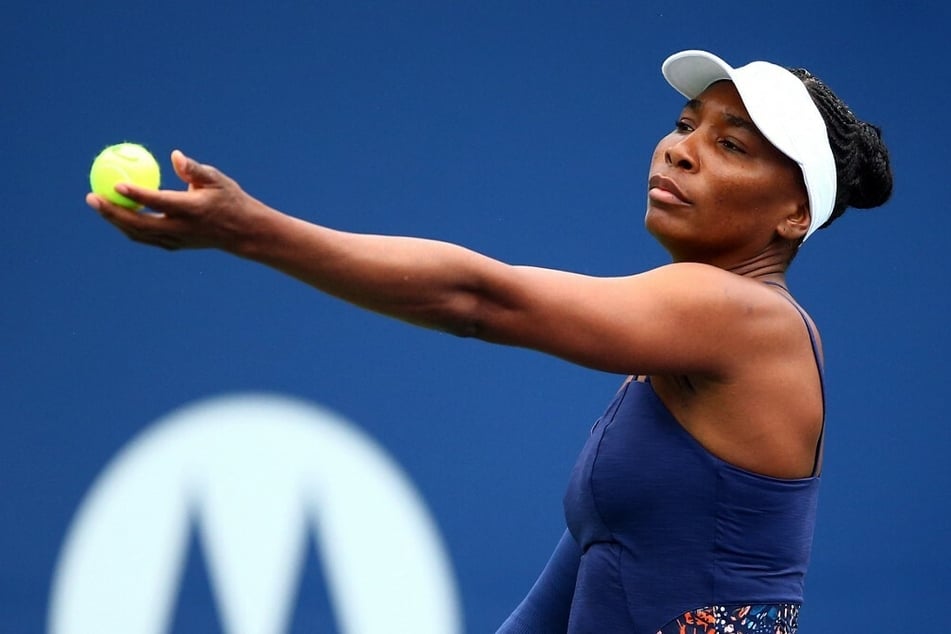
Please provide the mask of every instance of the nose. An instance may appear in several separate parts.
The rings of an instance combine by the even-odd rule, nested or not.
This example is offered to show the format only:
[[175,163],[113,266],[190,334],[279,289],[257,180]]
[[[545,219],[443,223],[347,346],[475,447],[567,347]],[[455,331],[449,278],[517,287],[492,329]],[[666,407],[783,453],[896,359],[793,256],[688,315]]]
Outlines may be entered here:
[[674,166],[689,171],[694,171],[698,164],[694,150],[690,141],[691,135],[687,135],[679,138],[678,140],[667,147],[664,153],[665,162],[669,166]]

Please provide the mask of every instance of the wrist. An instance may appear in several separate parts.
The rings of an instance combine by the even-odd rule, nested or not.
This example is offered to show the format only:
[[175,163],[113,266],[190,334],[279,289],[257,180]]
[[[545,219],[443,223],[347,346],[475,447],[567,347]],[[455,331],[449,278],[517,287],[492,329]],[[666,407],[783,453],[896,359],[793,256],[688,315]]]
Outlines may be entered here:
[[248,207],[240,216],[243,220],[241,224],[232,228],[231,235],[224,246],[224,250],[240,257],[253,260],[268,260],[268,254],[273,252],[281,240],[282,231],[281,227],[289,217],[253,198],[249,200]]

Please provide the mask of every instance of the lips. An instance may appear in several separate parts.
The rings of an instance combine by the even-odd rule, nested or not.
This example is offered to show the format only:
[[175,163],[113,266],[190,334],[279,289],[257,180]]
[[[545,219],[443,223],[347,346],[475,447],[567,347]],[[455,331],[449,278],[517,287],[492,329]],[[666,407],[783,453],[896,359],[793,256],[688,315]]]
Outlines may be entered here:
[[667,177],[655,174],[649,178],[649,195],[653,200],[674,204],[687,205],[692,204],[690,200],[673,180]]

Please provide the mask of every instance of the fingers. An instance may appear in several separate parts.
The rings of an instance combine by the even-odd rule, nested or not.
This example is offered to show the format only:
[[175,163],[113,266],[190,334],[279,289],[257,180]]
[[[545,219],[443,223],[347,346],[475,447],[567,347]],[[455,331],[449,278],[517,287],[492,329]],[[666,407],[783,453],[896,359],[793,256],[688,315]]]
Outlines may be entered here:
[[187,208],[193,201],[194,194],[189,192],[172,190],[156,190],[140,187],[130,183],[120,183],[115,186],[115,190],[122,195],[144,206],[159,212],[175,215],[176,211]]
[[185,155],[181,151],[176,149],[171,154],[171,160],[174,170],[181,180],[194,187],[201,187],[220,186],[224,177],[218,170],[209,165],[201,164]]
[[169,230],[167,217],[163,214],[147,212],[136,212],[114,204],[95,194],[89,193],[86,197],[87,204],[98,212],[106,220],[130,239],[136,242],[160,247],[169,250],[176,250],[184,246],[182,238]]
[[188,185],[188,190],[157,190],[140,187],[130,183],[120,183],[114,186],[116,192],[152,211],[133,211],[115,204],[101,196],[91,193],[86,196],[86,203],[132,240],[168,249],[189,248],[204,248],[218,245],[227,240],[231,228],[226,219],[237,217],[247,197],[237,183],[210,165],[201,164],[176,149],[170,156],[174,170]]
[[179,150],[174,150],[171,154],[171,160],[175,173],[189,186],[187,191],[165,190],[157,190],[140,187],[132,183],[120,183],[115,186],[115,191],[141,205],[172,216],[179,215],[178,213],[199,203],[194,197],[195,190],[219,190],[235,185],[233,181],[211,165],[202,164],[187,156]]
[[93,193],[88,193],[85,200],[88,205],[95,210],[108,221],[121,228],[130,228],[143,225],[165,216],[162,214],[139,212],[117,205],[98,195]]

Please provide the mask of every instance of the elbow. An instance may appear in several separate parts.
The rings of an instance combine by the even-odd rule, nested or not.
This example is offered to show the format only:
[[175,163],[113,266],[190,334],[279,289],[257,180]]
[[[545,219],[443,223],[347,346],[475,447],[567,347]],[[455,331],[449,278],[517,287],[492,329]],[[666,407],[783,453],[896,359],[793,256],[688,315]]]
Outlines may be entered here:
[[462,293],[436,307],[430,307],[424,320],[429,326],[452,335],[462,338],[471,338],[489,340],[493,331],[491,315],[497,312],[490,308],[487,300],[476,293]]
[[518,304],[503,284],[492,283],[484,276],[470,276],[465,281],[431,294],[425,301],[418,303],[413,307],[410,320],[418,324],[462,338],[473,338],[502,344]]
[[482,306],[482,302],[471,296],[459,301],[453,302],[453,305],[447,306],[441,320],[441,330],[458,337],[464,338],[486,339],[486,325],[485,312]]
[[448,333],[461,338],[487,339],[483,325],[479,320],[461,320],[452,323],[445,331]]

